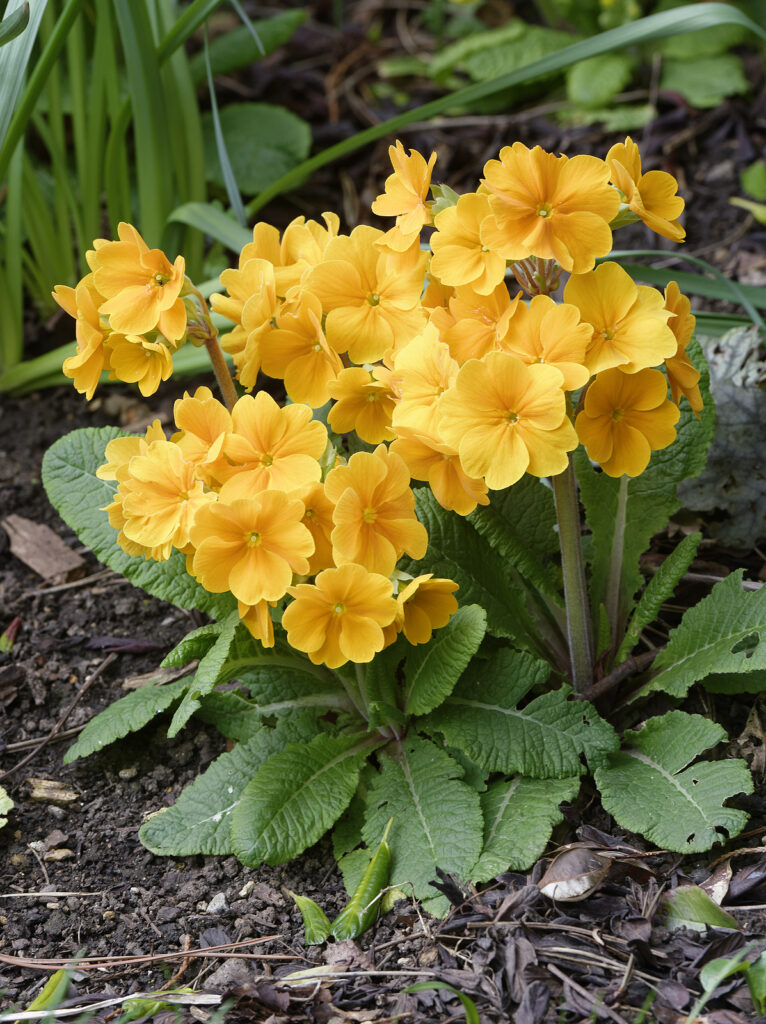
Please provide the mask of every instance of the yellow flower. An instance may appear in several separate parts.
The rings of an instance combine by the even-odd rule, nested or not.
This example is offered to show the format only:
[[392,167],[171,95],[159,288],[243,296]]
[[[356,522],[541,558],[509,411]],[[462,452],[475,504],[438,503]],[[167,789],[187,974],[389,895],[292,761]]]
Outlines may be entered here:
[[582,320],[593,326],[592,340],[585,356],[585,363],[592,375],[615,366],[629,374],[660,363],[675,353],[677,346],[675,337],[667,322],[671,315],[665,308],[662,294],[654,289],[636,285],[624,269],[614,262],[606,262],[589,273],[571,277],[564,290],[564,301],[578,307]]
[[458,451],[464,471],[472,477],[484,477],[489,489],[502,489],[517,481],[526,471],[535,476],[554,475],[564,471],[568,461],[567,453],[577,447],[577,436],[567,416],[562,374],[554,367],[541,364],[528,365],[506,352],[491,352],[481,360],[471,360],[461,367],[455,385],[442,398],[441,434],[446,442]]
[[680,242],[685,239],[685,231],[677,221],[684,208],[684,200],[677,195],[678,183],[670,173],[656,170],[642,174],[639,149],[629,136],[624,142],[613,145],[606,156],[613,184],[625,195],[625,200],[633,212],[656,233],[673,241]]
[[92,270],[96,289],[106,300],[100,307],[100,314],[109,316],[111,329],[122,334],[144,335],[157,330],[171,342],[177,342],[184,336],[186,329],[186,312],[183,301],[179,296],[185,280],[185,260],[179,255],[172,265],[162,250],[149,248],[137,230],[131,225],[123,222],[118,225],[119,241],[95,240],[93,249],[86,254]]
[[494,217],[482,223],[482,238],[485,245],[511,260],[516,261],[531,256],[556,260],[564,270],[579,274],[592,268],[596,258],[607,254],[611,250],[612,239],[609,224],[617,213],[620,205],[619,193],[608,185],[609,169],[604,161],[592,156],[580,155],[570,158],[545,152],[538,145],[531,150],[519,142],[501,150],[499,160],[492,160],[485,165],[483,182],[490,194],[489,201]]
[[144,436],[137,435],[115,438],[106,445],[105,454],[106,462],[96,469],[96,476],[103,480],[118,480],[127,479],[129,472],[129,462],[135,455],[146,455],[150,445],[153,441],[166,439],[159,419],[155,419],[145,432]]
[[393,412],[392,426],[397,433],[403,425],[420,433],[437,433],[440,415],[439,406],[441,396],[455,381],[459,364],[452,358],[447,344],[438,340],[438,331],[430,323],[422,333],[396,354],[394,365],[401,397]]
[[452,580],[441,578],[433,578],[432,573],[413,578],[398,594],[396,623],[411,645],[426,643],[430,640],[434,629],[443,628],[457,610],[458,604],[453,594],[458,588],[458,584]]
[[287,632],[288,643],[295,649],[307,653],[313,664],[323,663],[333,670],[349,662],[368,663],[384,645],[383,628],[393,621],[398,607],[392,596],[392,584],[385,576],[369,572],[360,565],[346,564],[338,568],[325,570],[316,577],[315,585],[301,584],[290,588],[289,592],[295,599],[284,611],[282,623]]
[[277,603],[263,600],[252,606],[238,600],[238,613],[241,620],[253,637],[261,642],[263,648],[274,648],[274,630],[270,610]]
[[333,212],[326,212],[321,215],[325,225],[313,220],[306,221],[304,216],[296,217],[285,229],[280,246],[281,267],[275,267],[275,277],[278,294],[284,297],[291,288],[300,283],[311,269],[322,261],[329,242],[339,234],[339,216]]
[[447,344],[453,357],[460,365],[473,358],[480,359],[489,352],[500,349],[519,306],[520,294],[511,299],[506,284],[501,284],[487,296],[479,295],[470,288],[458,288],[454,297],[450,301],[450,315],[454,321],[441,332],[441,340]]
[[73,289],[67,286],[55,286],[53,298],[76,322],[77,354],[65,359],[62,368],[63,374],[73,380],[76,390],[90,400],[93,396],[103,370],[110,367],[109,349],[107,345],[108,332],[102,324],[98,308],[103,299],[92,287],[92,275],[88,275]]
[[412,273],[395,274],[387,267],[387,256],[374,245],[382,233],[371,227],[359,226],[348,236],[338,236],[327,245],[324,261],[310,272],[304,286],[319,298],[327,315],[325,330],[329,345],[337,352],[347,352],[351,361],[358,364],[378,361],[388,349],[403,347],[421,328],[426,320],[419,304],[423,281],[424,253]]
[[217,490],[230,471],[230,465],[222,454],[224,438],[232,431],[231,415],[224,405],[214,397],[212,391],[206,387],[199,387],[191,397],[187,391],[183,397],[174,403],[174,421],[179,430],[171,438],[181,451],[185,459],[195,465],[198,476],[210,487]]
[[284,306],[276,315],[277,329],[264,334],[260,341],[260,350],[263,372],[272,377],[283,379],[288,396],[293,402],[306,404],[317,409],[329,400],[331,383],[335,381],[343,366],[340,357],[328,346],[321,324],[322,310],[320,301],[309,292],[302,292],[296,302]]
[[309,569],[308,557],[314,552],[314,543],[309,531],[301,521],[305,510],[302,502],[278,490],[262,491],[251,498],[239,499],[226,503],[218,500],[197,512],[191,532],[192,543],[195,548],[192,571],[201,584],[212,593],[230,592],[240,601],[253,607],[263,601],[278,601],[284,596],[292,581],[293,574],[306,575]]
[[[241,311],[241,326],[224,339],[223,348],[233,355],[239,381],[244,388],[251,390],[255,386],[261,365],[261,342],[273,329],[272,321],[278,308],[278,303],[273,266],[267,261],[258,259],[249,261],[244,268],[244,278],[249,284],[252,290],[245,300]],[[236,334],[236,341],[231,337]]]
[[443,508],[454,511],[466,517],[479,505],[489,505],[486,482],[481,478],[469,477],[463,469],[457,451],[439,440],[436,436],[419,434],[404,429],[391,445],[391,451],[401,456],[405,462],[411,475],[415,479],[427,481],[436,499]]
[[127,539],[149,548],[167,545],[183,550],[189,546],[193,518],[202,508],[215,500],[215,495],[205,492],[202,482],[195,479],[193,464],[186,462],[177,446],[167,440],[154,440],[148,447],[146,453],[133,456],[127,465],[127,473],[121,476],[118,489],[125,521],[122,530]]
[[312,419],[312,410],[304,405],[291,405],[281,408],[271,396],[261,391],[254,396],[246,395],[238,400],[232,412],[232,432],[226,435],[223,444],[224,455],[234,464],[229,471],[230,479],[224,484],[225,500],[245,497],[269,488],[288,491],[319,481],[322,472],[318,461],[327,446],[327,431],[323,424]]
[[110,337],[110,379],[117,379],[129,383],[137,383],[141,394],[145,397],[153,395],[157,390],[161,382],[170,379],[173,369],[173,362],[170,350],[163,340],[150,341],[142,337],[113,334]]
[[613,477],[625,475],[635,477],[644,471],[649,463],[651,451],[666,448],[674,441],[676,434],[674,427],[680,416],[678,407],[667,399],[667,381],[659,370],[645,369],[629,376],[616,369],[609,369],[598,375],[587,390],[583,410],[576,418],[577,432],[591,459],[599,463],[605,473]]
[[410,485],[410,476],[404,461],[394,453],[388,452],[384,445],[379,445],[373,453],[360,452],[352,455],[347,466],[336,467],[329,473],[325,482],[326,495],[335,505],[333,516],[335,527],[332,533],[333,553],[336,564],[352,562],[362,565],[370,572],[391,575],[399,557],[405,552],[415,559],[422,558],[426,552],[428,541],[426,530],[414,515],[415,501]]
[[585,353],[592,338],[593,330],[589,324],[581,323],[579,309],[567,304],[557,304],[549,296],[539,295],[533,297],[528,305],[520,303],[509,326],[508,333],[500,343],[502,349],[509,352],[528,364],[543,363],[554,366],[561,372],[564,378],[564,390],[569,391],[582,387],[591,375],[585,364]]
[[342,370],[335,381],[329,385],[329,395],[335,401],[328,416],[329,427],[338,434],[355,431],[362,440],[372,444],[391,439],[396,435],[391,426],[391,419],[395,404],[395,399],[387,383],[377,380],[371,371],[362,367],[349,367]]
[[309,557],[309,574],[313,575],[322,570],[335,566],[332,550],[331,534],[334,527],[333,517],[334,505],[327,496],[323,483],[315,483],[294,492],[290,496],[297,497],[304,503],[305,510],[302,522],[310,532],[315,545],[314,553]]
[[385,245],[394,251],[402,252],[409,248],[420,233],[422,227],[432,223],[431,212],[426,200],[430,186],[432,170],[436,161],[436,152],[432,153],[427,163],[421,154],[412,149],[407,157],[402,143],[397,140],[395,146],[389,147],[389,156],[395,172],[386,179],[384,192],[372,204],[372,212],[378,216],[393,216],[397,218],[395,227],[387,232],[384,238]]
[[[263,261],[271,265],[273,278],[273,268],[280,263],[280,251],[279,232],[273,226],[260,222],[253,227],[253,242],[246,244],[240,252],[237,268],[228,268],[221,273],[220,280],[228,295],[215,293],[209,298],[212,309],[237,325],[241,325],[243,307],[248,298],[261,289],[264,271]],[[261,261],[250,266],[251,261]]]
[[433,256],[430,267],[431,272],[444,284],[454,286],[468,285],[478,294],[487,295],[503,282],[506,268],[506,259],[483,244],[480,234],[481,223],[492,216],[488,196],[473,193],[461,196],[456,205],[446,208],[435,216],[436,229],[430,240]]
[[679,406],[681,395],[686,397],[697,418],[704,405],[699,386],[700,374],[685,351],[694,333],[696,319],[691,313],[691,305],[689,299],[681,294],[676,282],[670,282],[665,290],[665,308],[674,315],[668,324],[677,341],[677,348],[674,355],[666,359],[665,364],[673,400]]

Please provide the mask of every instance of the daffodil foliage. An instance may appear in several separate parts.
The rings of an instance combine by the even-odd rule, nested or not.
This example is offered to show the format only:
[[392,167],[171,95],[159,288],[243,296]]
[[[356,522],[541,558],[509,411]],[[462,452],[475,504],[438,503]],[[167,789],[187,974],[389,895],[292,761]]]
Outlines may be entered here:
[[[372,211],[395,222],[386,231],[362,225],[345,234],[333,212],[318,222],[297,218],[282,231],[260,222],[210,304],[233,328],[220,338],[209,308],[177,259],[149,248],[134,227],[122,223],[117,240],[97,239],[87,257],[91,272],[74,287],[57,286],[56,299],[76,319],[77,347],[63,370],[89,399],[104,372],[153,394],[184,341],[207,346],[224,401],[204,386],[176,401],[170,432],[158,419],[140,436],[109,429],[78,431],[59,440],[46,455],[43,478],[54,506],[100,559],[152,594],[209,616],[163,662],[189,671],[168,685],[149,685],[123,698],[88,724],[66,758],[85,757],[168,712],[170,737],[200,718],[218,729],[230,746],[175,802],[142,825],[141,840],[158,855],[234,854],[250,866],[287,862],[329,832],[346,877],[357,879],[390,823],[391,881],[440,912],[447,904],[432,883],[439,869],[479,883],[504,870],[530,867],[590,772],[618,823],[676,851],[699,850],[744,828],[747,815],[727,802],[752,785],[743,762],[696,761],[723,733],[680,708],[641,727],[643,695],[660,689],[679,704],[693,684],[709,677],[729,691],[751,691],[763,679],[765,604],[734,577],[691,612],[661,651],[644,633],[694,558],[698,538],[685,539],[645,590],[638,558],[678,506],[677,485],[702,471],[713,431],[713,412],[690,304],[673,283],[663,293],[635,282],[609,255],[615,229],[637,218],[674,243],[684,239],[676,181],[661,169],[643,172],[637,146],[628,138],[601,158],[557,156],[516,142],[487,163],[476,192],[459,196],[445,185],[430,185],[437,158],[391,146],[392,172]],[[229,377],[221,346],[235,366],[236,383]]]

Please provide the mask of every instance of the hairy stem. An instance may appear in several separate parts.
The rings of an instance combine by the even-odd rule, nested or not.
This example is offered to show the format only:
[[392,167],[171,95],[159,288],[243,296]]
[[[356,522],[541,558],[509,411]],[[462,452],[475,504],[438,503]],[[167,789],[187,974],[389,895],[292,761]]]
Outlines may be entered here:
[[586,585],[581,538],[581,528],[577,495],[577,485],[571,458],[565,472],[551,478],[555,500],[563,574],[569,649],[573,685],[579,693],[591,684],[593,673],[592,634],[589,598]]
[[232,410],[237,400],[237,392],[218,341],[217,334],[211,334],[205,340],[205,345],[214,370],[217,382],[228,410]]
[[611,646],[612,651],[616,651],[621,639],[620,634],[620,604],[627,502],[629,478],[623,475],[620,479],[608,575],[606,583],[604,604],[610,628]]

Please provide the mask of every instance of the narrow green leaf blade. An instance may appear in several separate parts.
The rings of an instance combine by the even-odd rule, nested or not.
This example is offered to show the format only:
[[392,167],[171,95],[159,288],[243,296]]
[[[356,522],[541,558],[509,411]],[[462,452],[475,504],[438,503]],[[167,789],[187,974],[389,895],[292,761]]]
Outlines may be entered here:
[[243,227],[233,218],[212,204],[200,203],[185,203],[170,213],[168,220],[186,224],[201,231],[234,252],[238,252],[247,244],[252,241],[252,232]]
[[452,690],[481,643],[486,629],[486,613],[477,605],[468,605],[459,609],[446,626],[435,632],[429,643],[416,646],[405,660],[405,712],[414,715],[424,714],[436,708]]
[[331,928],[331,924],[326,914],[316,902],[308,897],[300,895],[288,890],[290,895],[301,913],[304,925],[304,944],[309,945],[317,945],[322,943],[328,938]]
[[0,46],[3,46],[10,42],[23,32],[29,22],[30,10],[28,2],[23,2],[21,6],[11,13],[4,17],[0,23]]
[[724,801],[737,794],[753,792],[752,778],[743,760],[703,761],[686,767],[705,750],[725,738],[725,730],[701,716],[675,711],[649,721],[641,731],[626,731],[623,749],[611,755],[607,765],[597,768],[594,774],[604,807],[623,827],[643,835],[658,846],[684,853],[700,852],[737,835],[745,826],[748,816],[746,812],[724,806]]

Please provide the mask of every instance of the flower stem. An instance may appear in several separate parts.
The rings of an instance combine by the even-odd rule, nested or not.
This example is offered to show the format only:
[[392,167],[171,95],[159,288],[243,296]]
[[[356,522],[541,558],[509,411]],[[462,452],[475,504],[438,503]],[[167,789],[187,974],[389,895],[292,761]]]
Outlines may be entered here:
[[626,518],[629,477],[623,475],[620,479],[608,575],[606,583],[604,603],[608,621],[610,626],[611,646],[613,653],[617,648],[621,640],[620,633],[620,604]]
[[227,407],[231,412],[237,400],[236,389],[218,341],[217,334],[210,334],[205,340],[205,345],[214,370],[217,382]]
[[564,585],[568,638],[573,686],[580,692],[592,684],[593,668],[592,635],[589,598],[586,585],[581,538],[581,528],[577,495],[577,485],[571,457],[565,472],[551,478],[554,494],[558,526]]

